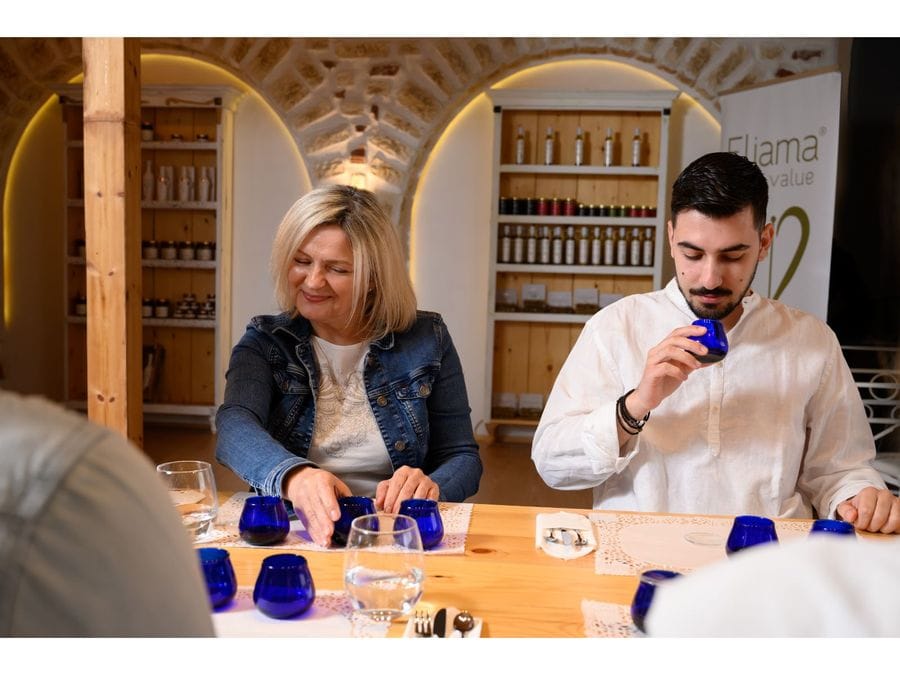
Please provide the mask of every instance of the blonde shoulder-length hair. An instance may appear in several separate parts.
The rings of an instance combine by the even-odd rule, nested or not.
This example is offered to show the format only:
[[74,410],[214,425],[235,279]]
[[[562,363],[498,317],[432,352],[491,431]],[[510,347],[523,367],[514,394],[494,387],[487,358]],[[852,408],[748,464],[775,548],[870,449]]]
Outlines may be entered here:
[[392,332],[401,332],[411,327],[416,317],[417,302],[407,271],[400,240],[392,223],[372,192],[342,185],[330,185],[314,189],[297,200],[289,209],[280,223],[274,240],[271,258],[271,270],[274,280],[276,301],[282,310],[297,314],[294,294],[288,282],[288,274],[296,252],[318,226],[339,225],[348,237],[353,251],[353,298],[348,328],[354,328],[364,339],[376,340]]

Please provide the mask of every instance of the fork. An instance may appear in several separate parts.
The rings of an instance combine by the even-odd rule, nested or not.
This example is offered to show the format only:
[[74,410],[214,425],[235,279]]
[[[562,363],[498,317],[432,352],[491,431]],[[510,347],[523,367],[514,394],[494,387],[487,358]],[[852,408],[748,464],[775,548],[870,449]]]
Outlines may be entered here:
[[429,611],[416,611],[414,619],[414,626],[415,634],[419,637],[432,637],[432,620]]

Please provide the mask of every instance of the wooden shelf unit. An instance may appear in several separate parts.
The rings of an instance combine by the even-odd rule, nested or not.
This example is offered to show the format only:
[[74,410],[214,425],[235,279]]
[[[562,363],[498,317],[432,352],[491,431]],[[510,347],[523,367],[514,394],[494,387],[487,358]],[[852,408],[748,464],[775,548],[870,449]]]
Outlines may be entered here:
[[[170,188],[173,197],[178,194],[179,167],[194,167],[194,189],[188,200],[156,200],[155,185],[153,198],[142,200],[142,240],[214,243],[214,260],[142,260],[142,295],[146,298],[166,298],[174,304],[189,292],[202,304],[208,295],[216,295],[216,319],[143,319],[143,344],[162,346],[164,353],[155,388],[145,392],[144,407],[145,418],[195,418],[212,426],[216,408],[224,396],[224,374],[231,346],[230,325],[231,198],[233,106],[241,92],[222,86],[174,86],[142,88],[142,121],[152,123],[155,139],[141,142],[141,174],[150,161],[157,177],[161,166],[174,167],[174,181]],[[65,305],[67,309],[64,334],[65,345],[64,390],[68,406],[85,410],[87,379],[85,317],[74,315],[74,298],[86,295],[85,258],[78,254],[77,242],[85,237],[83,185],[84,141],[81,84],[55,87],[61,105],[65,137]],[[202,166],[214,170],[211,195],[207,202],[196,199]],[[209,141],[170,140],[174,133],[187,140],[205,134]]]
[[[499,310],[497,301],[503,289],[516,289],[520,308],[523,284],[543,284],[547,290],[574,293],[578,289],[594,289],[603,297],[645,292],[662,287],[670,110],[679,91],[587,92],[496,89],[489,91],[495,113],[490,230],[487,367],[484,420],[491,437],[501,428],[535,429],[536,420],[493,414],[496,394],[541,394],[544,404],[561,367],[591,314]],[[531,226],[588,228],[592,238],[596,227],[632,230],[636,227],[646,235],[652,232],[653,264],[554,264],[498,261],[502,227]],[[571,199],[586,205],[655,206],[655,214],[649,216],[500,214],[500,198],[535,199]],[[613,128],[616,145],[612,166],[604,166],[603,143],[608,128]],[[641,129],[642,147],[641,166],[631,166],[631,141],[634,128]],[[544,164],[544,141],[547,127],[554,129],[554,164]],[[523,127],[526,139],[524,163],[515,164],[517,127]],[[582,128],[584,140],[583,164],[575,166],[576,128]]]

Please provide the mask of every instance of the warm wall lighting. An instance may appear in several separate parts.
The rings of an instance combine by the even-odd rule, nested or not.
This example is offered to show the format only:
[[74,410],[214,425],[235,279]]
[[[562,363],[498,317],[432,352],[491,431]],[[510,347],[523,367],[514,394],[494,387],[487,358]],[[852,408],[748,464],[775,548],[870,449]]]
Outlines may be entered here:
[[353,172],[350,176],[350,186],[359,189],[367,189],[367,178],[365,173],[361,172]]

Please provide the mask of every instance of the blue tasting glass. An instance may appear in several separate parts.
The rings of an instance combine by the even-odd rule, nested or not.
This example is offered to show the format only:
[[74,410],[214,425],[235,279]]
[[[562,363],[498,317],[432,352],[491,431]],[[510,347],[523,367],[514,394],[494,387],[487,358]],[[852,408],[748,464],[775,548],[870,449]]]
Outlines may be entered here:
[[426,499],[409,499],[402,502],[398,513],[412,517],[418,525],[424,549],[430,549],[439,544],[444,535],[444,529],[437,501]]
[[709,351],[706,355],[695,355],[698,360],[702,363],[714,363],[724,359],[728,351],[728,343],[725,330],[721,322],[715,319],[707,319],[701,318],[692,322],[692,325],[702,326],[706,328],[707,332],[699,336],[690,336],[690,339],[697,341],[706,346]]
[[742,515],[736,517],[726,543],[726,553],[730,555],[743,549],[761,544],[778,541],[774,523],[771,519],[752,515]]
[[373,498],[361,496],[349,496],[347,497],[341,497],[337,499],[340,509],[340,516],[334,525],[334,529],[331,540],[332,545],[338,547],[345,547],[352,522],[358,516],[375,514],[376,510]]
[[246,499],[242,511],[239,523],[239,530],[241,538],[252,545],[265,546],[277,544],[285,539],[290,529],[289,519],[285,505],[282,499],[276,496],[251,496]]
[[855,527],[850,523],[843,521],[828,519],[817,519],[813,524],[810,531],[810,535],[815,534],[827,534],[849,536],[856,537]]
[[315,586],[306,560],[303,556],[292,554],[277,554],[264,558],[254,587],[253,598],[255,605],[263,614],[276,619],[286,619],[305,612],[313,603],[315,598]]
[[634,624],[641,632],[645,632],[644,621],[651,604],[656,588],[659,584],[682,575],[677,572],[666,570],[647,570],[641,574],[640,581],[631,605],[631,614]]
[[237,584],[235,574],[228,551],[218,548],[199,548],[197,551],[206,585],[210,602],[213,609],[219,608],[230,602],[236,594]]

